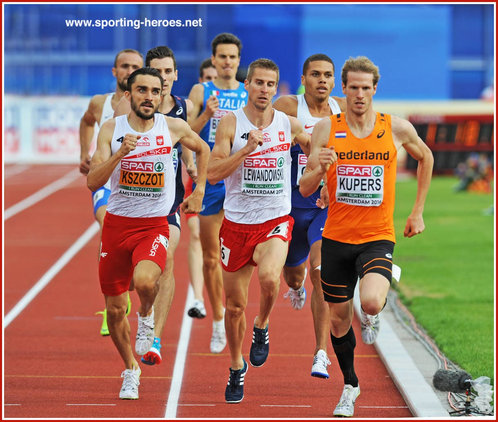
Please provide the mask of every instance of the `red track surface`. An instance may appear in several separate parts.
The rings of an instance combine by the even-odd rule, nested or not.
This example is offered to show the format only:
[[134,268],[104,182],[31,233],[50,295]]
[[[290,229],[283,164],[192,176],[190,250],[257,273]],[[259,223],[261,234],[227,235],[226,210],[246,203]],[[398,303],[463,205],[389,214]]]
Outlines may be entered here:
[[[104,307],[97,277],[97,259],[98,235],[94,237],[53,279],[4,331],[4,418],[164,418],[170,387],[188,288],[187,250],[188,228],[184,223],[184,230],[175,259],[176,293],[163,337],[163,364],[151,367],[143,365],[139,401],[122,401],[118,399],[123,365],[109,337],[101,337],[99,333],[101,318],[93,314]],[[282,296],[287,289],[284,282],[270,321],[270,357],[262,368],[249,367],[245,387],[245,399],[238,405],[224,403],[224,391],[228,376],[229,358],[227,348],[220,356],[208,353],[212,319],[209,307],[207,319],[193,321],[177,413],[178,418],[330,418],[341,393],[344,381],[330,344],[329,353],[332,364],[329,368],[330,380],[317,379],[310,376],[314,345],[314,336],[309,300],[302,311],[294,311]],[[8,313],[25,294],[93,222],[90,194],[82,177],[61,190],[5,221],[5,252],[4,315]],[[357,335],[356,371],[360,380],[361,392],[355,407],[355,418],[400,418],[412,416],[373,347],[362,344],[358,322],[354,321]],[[11,206],[75,168],[67,166],[33,166],[13,176],[8,176],[13,167],[7,166],[5,175],[5,210]],[[258,310],[258,280],[252,279],[246,316],[248,328],[243,351],[247,361],[250,346],[252,322]],[[136,331],[137,296],[132,292],[133,307],[130,316],[133,338]]]

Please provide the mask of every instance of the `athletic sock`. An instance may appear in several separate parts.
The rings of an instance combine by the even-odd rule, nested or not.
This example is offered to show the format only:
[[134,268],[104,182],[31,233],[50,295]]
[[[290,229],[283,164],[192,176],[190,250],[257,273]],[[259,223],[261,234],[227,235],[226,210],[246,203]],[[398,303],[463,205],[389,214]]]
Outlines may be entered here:
[[332,345],[338,360],[344,379],[344,384],[349,384],[354,387],[358,387],[358,379],[354,370],[354,351],[356,344],[355,334],[354,333],[352,325],[345,336],[339,338],[335,337],[331,334]]

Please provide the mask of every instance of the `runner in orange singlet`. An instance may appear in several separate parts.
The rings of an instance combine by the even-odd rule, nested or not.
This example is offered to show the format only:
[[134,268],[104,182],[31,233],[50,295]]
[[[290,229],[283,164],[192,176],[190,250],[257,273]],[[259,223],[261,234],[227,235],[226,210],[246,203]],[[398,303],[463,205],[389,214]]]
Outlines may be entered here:
[[308,196],[315,192],[324,176],[326,176],[329,199],[329,211],[323,234],[321,275],[325,301],[329,304],[331,323],[331,339],[344,379],[345,386],[339,402],[334,411],[334,416],[353,416],[355,399],[360,395],[358,379],[354,369],[354,350],[357,341],[352,327],[353,311],[353,294],[358,278],[361,307],[362,340],[369,344],[374,342],[379,328],[378,313],[384,308],[392,276],[392,257],[395,240],[393,220],[395,190],[397,145],[401,145],[418,163],[417,176],[418,188],[414,206],[405,226],[404,237],[410,237],[419,234],[425,229],[422,215],[426,196],[430,185],[433,163],[432,153],[407,120],[373,111],[372,102],[380,76],[377,67],[366,56],[347,60],[342,70],[342,86],[346,99],[346,112],[324,119],[317,123],[312,135],[312,147],[305,172],[300,182],[300,190],[303,196]]

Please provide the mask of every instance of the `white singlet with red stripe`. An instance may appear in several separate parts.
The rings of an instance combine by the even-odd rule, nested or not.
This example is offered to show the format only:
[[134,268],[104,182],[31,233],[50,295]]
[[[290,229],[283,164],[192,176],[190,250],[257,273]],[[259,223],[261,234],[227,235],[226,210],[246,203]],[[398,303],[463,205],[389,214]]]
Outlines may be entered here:
[[[290,150],[292,138],[290,121],[287,115],[274,109],[274,116],[270,125],[263,129],[263,145],[257,147],[244,161],[225,181],[226,194],[224,203],[225,217],[232,222],[244,224],[259,224],[275,218],[289,214],[291,207],[291,188],[290,171],[291,161]],[[259,129],[251,123],[242,108],[233,112],[236,117],[236,127],[231,154],[235,153],[246,145],[250,131]]]
[[136,149],[123,158],[114,170],[111,176],[111,193],[108,204],[107,211],[113,214],[128,217],[154,217],[167,216],[173,204],[175,196],[175,173],[172,158],[172,142],[169,130],[164,115],[158,113],[154,114],[154,125],[148,132],[140,133],[132,129],[128,122],[127,115],[115,117],[116,123],[111,144],[112,155],[116,153],[121,146],[122,140],[127,133],[140,135]]

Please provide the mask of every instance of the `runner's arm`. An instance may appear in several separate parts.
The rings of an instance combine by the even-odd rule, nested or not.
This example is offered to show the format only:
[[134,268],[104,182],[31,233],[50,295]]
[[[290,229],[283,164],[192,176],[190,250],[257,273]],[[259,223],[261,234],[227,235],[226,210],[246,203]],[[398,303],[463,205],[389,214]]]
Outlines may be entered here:
[[392,127],[394,136],[414,159],[418,161],[417,172],[417,192],[415,201],[411,212],[407,219],[404,231],[404,237],[412,237],[424,231],[425,227],[423,219],[423,213],[425,202],[431,181],[434,159],[431,151],[418,135],[412,124],[406,120],[392,115]]
[[283,112],[289,116],[297,117],[297,97],[294,95],[285,95],[280,97],[273,103],[273,107],[278,110]]
[[[193,86],[188,98],[193,103],[192,116],[191,120],[189,123],[192,129],[195,133],[200,133],[209,120],[213,115],[214,111],[210,107],[206,107],[202,113],[201,112],[203,106],[204,96],[204,86],[201,84],[197,84]],[[217,104],[217,98],[216,101]]]
[[87,184],[90,190],[95,191],[104,185],[111,176],[114,169],[119,163],[123,157],[127,155],[131,151],[135,149],[138,137],[136,135],[126,134],[122,142],[120,149],[114,154],[112,154],[111,147],[111,142],[116,120],[112,119],[105,122],[99,132],[96,151],[92,158],[90,165],[90,170],[87,177]]
[[177,139],[185,148],[196,153],[197,168],[198,176],[197,174],[196,186],[192,193],[189,197],[185,198],[182,204],[182,210],[186,213],[199,213],[202,208],[202,202],[205,190],[206,176],[210,150],[208,145],[200,138],[198,134],[194,132],[188,124],[184,120],[165,117],[167,120],[173,139]]
[[336,162],[337,156],[333,148],[326,148],[328,141],[330,130],[330,119],[322,119],[316,124],[311,137],[311,150],[304,173],[300,180],[300,192],[304,197],[308,197],[317,190],[330,165]]
[[291,123],[291,129],[293,138],[292,145],[299,144],[304,153],[309,157],[310,151],[310,142],[311,136],[306,132],[305,132],[300,122],[297,118],[289,116],[289,119]]
[[208,180],[212,185],[226,178],[234,172],[244,160],[248,156],[256,149],[258,145],[262,145],[262,130],[253,130],[249,132],[249,136],[245,147],[230,155],[235,133],[236,123],[236,117],[232,112],[222,117],[217,128],[215,142],[211,155],[208,167]]
[[88,174],[90,166],[90,151],[94,133],[94,127],[98,117],[101,113],[101,109],[105,100],[105,96],[101,95],[95,95],[90,101],[87,109],[80,121],[79,131],[80,151],[80,172],[83,174]]

